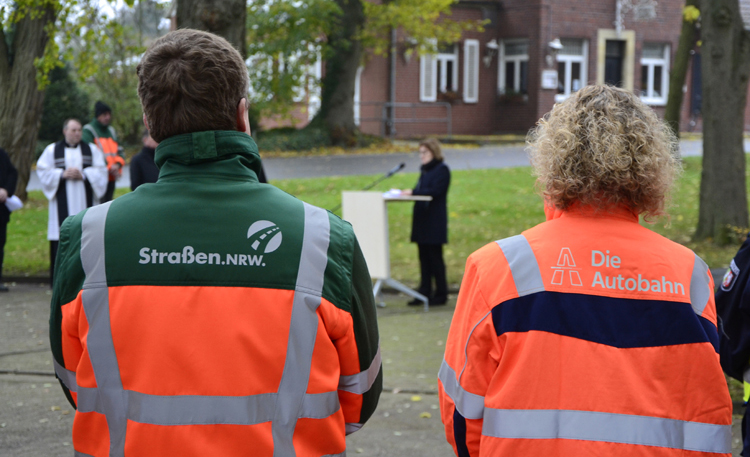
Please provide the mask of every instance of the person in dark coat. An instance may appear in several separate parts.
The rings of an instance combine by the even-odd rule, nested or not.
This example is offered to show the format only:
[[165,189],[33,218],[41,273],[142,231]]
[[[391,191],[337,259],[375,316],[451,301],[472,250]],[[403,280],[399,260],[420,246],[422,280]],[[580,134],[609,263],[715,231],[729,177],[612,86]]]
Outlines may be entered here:
[[17,170],[13,165],[6,151],[0,148],[0,292],[8,292],[9,288],[2,283],[2,272],[4,256],[4,248],[6,241],[7,227],[10,217],[10,212],[5,204],[6,200],[14,195],[18,176]]
[[[418,289],[419,293],[429,298],[430,305],[444,305],[447,300],[447,285],[443,252],[443,244],[447,244],[447,195],[450,183],[450,170],[444,162],[439,142],[435,139],[428,139],[419,144],[419,157],[422,164],[420,177],[415,188],[402,191],[404,195],[415,195],[432,196],[432,201],[414,202],[411,241],[417,243],[419,255],[421,275],[420,285]],[[420,301],[415,299],[407,303],[411,305],[422,305]],[[433,277],[435,281],[435,294],[432,293],[432,281]]]
[[142,138],[143,146],[141,150],[131,161],[129,166],[130,170],[131,190],[135,190],[140,184],[154,183],[158,180],[159,170],[154,161],[155,151],[158,144],[150,135],[149,131],[145,130]]

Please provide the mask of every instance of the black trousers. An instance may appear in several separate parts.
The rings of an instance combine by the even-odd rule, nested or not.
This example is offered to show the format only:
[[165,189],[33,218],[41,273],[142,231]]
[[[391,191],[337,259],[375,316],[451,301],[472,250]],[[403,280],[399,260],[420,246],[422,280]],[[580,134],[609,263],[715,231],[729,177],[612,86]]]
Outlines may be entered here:
[[2,279],[3,264],[4,256],[4,247],[6,242],[7,234],[7,222],[0,221],[0,282]]
[[[446,297],[448,292],[443,254],[443,244],[418,244],[418,248],[421,274],[421,280],[418,292],[430,298],[443,299]],[[433,277],[435,281],[435,294],[432,293],[432,281]]]
[[106,190],[104,194],[100,199],[100,203],[105,203],[112,200],[113,198],[113,193],[114,195],[116,181],[109,181]]
[[55,240],[50,240],[50,286],[52,286],[54,279],[54,271],[55,263],[57,255],[59,241]]

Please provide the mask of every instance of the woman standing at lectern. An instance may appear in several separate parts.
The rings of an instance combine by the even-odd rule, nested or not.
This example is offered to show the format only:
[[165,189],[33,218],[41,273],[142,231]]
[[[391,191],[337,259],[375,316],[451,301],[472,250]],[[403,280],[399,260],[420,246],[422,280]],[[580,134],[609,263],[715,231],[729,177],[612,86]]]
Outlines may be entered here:
[[[429,298],[429,303],[433,306],[446,304],[447,298],[447,285],[443,252],[443,244],[447,244],[447,195],[450,182],[450,170],[444,162],[439,142],[435,139],[430,138],[421,142],[419,146],[419,156],[421,164],[421,172],[420,177],[414,189],[407,189],[402,192],[403,195],[419,195],[432,197],[432,201],[418,201],[414,203],[411,241],[417,243],[419,255],[421,275],[420,285],[418,289],[419,293]],[[422,305],[420,301],[415,299],[407,303],[411,305]],[[432,281],[433,277],[435,281],[435,292],[433,296]]]

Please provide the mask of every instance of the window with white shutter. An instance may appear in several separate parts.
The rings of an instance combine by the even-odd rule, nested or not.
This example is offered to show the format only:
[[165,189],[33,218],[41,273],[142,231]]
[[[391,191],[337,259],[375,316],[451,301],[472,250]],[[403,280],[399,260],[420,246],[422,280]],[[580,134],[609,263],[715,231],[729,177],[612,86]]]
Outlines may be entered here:
[[668,92],[670,49],[668,44],[650,43],[643,43],[641,62],[641,97],[644,102],[651,105],[666,105]]
[[468,39],[464,41],[464,84],[463,99],[465,103],[478,103],[479,68],[479,40]]
[[528,94],[528,76],[529,58],[528,53],[529,41],[524,39],[520,40],[505,40],[500,42],[499,75],[498,88],[500,94],[509,94],[513,93],[522,94]]
[[437,100],[437,86],[436,82],[437,66],[437,61],[434,55],[426,54],[420,57],[420,101],[425,102],[433,102]]

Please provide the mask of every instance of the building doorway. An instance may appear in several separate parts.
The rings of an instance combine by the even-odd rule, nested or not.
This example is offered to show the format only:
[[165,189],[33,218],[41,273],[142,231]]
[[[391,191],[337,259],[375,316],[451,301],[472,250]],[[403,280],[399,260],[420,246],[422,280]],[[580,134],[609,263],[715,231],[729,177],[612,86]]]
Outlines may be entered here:
[[619,87],[624,87],[623,82],[623,75],[625,51],[625,40],[606,40],[605,63],[604,83]]

